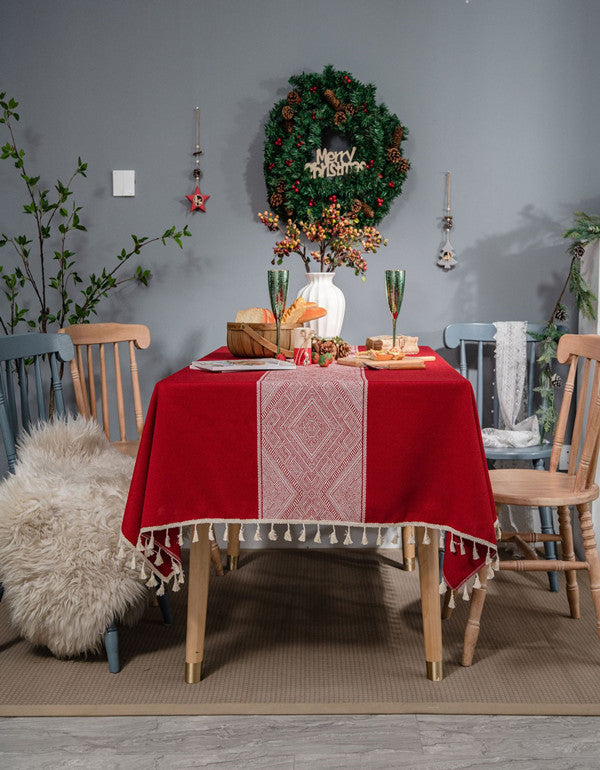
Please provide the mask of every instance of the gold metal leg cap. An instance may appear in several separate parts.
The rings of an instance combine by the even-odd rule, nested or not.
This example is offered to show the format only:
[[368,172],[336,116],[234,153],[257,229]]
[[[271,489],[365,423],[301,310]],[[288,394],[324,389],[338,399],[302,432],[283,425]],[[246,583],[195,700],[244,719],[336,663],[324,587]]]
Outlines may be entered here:
[[408,572],[416,571],[415,570],[416,562],[415,557],[406,557],[404,560],[404,570]]
[[185,662],[185,683],[192,684],[200,682],[201,678],[201,672],[202,662],[197,662],[193,663]]
[[238,569],[238,562],[239,556],[234,556],[228,555],[227,558],[227,563],[228,569],[229,571],[233,571]]
[[431,681],[443,681],[443,661],[426,661],[427,671],[427,678]]

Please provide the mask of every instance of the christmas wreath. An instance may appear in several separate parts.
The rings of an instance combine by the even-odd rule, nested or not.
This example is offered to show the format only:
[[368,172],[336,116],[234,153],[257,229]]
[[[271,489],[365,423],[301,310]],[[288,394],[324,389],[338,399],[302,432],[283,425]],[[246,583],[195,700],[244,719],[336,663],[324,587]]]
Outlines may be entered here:
[[[349,73],[335,70],[329,64],[321,74],[304,73],[290,78],[291,92],[273,106],[265,131],[264,171],[269,203],[272,210],[283,218],[319,216],[325,207],[337,202],[342,212],[351,212],[361,225],[378,223],[389,211],[390,204],[400,193],[410,165],[402,153],[401,144],[409,133],[395,114],[390,113],[384,104],[376,104],[375,86],[362,84]],[[326,145],[330,137],[337,134],[349,142],[349,149],[336,152],[328,150]]]

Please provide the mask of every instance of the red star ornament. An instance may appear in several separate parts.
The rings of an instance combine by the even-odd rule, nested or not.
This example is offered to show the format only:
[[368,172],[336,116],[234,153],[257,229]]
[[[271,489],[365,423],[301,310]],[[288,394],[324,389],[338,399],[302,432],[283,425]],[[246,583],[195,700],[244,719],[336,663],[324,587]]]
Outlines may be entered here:
[[209,195],[203,195],[197,185],[194,192],[186,197],[191,203],[191,207],[190,211],[200,210],[206,212],[205,203],[210,197]]

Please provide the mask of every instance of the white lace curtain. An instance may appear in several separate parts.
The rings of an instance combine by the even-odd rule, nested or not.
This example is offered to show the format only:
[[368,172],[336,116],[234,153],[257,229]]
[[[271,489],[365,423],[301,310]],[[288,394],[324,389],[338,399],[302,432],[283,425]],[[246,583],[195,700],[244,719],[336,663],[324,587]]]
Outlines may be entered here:
[[[499,413],[499,428],[486,428],[482,430],[484,446],[496,448],[531,446],[540,443],[540,437],[538,421],[535,415],[522,419],[525,411],[525,403],[527,368],[527,322],[494,322],[497,331],[495,337],[496,342],[495,359],[497,393]],[[499,517],[501,529],[506,530],[530,532],[539,529],[538,509],[510,506],[502,506]],[[531,467],[531,463],[524,461],[496,460],[494,466],[505,468]]]

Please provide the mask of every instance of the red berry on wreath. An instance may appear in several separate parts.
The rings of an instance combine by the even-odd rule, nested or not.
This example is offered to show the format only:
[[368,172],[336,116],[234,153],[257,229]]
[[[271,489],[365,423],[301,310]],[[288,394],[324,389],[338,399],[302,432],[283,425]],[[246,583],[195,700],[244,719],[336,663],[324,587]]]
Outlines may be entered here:
[[396,186],[393,184],[395,183],[391,181],[388,183],[388,187],[394,188],[392,187]]
[[292,160],[291,159],[287,159],[285,162],[285,163],[288,167],[291,166],[292,162]]

